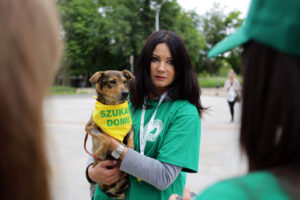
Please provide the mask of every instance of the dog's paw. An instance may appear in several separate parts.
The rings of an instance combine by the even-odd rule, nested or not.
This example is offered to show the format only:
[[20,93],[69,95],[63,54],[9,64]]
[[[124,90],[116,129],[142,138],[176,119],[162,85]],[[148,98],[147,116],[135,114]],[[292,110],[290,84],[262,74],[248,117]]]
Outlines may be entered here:
[[91,132],[92,134],[97,135],[101,133],[98,129],[92,129]]

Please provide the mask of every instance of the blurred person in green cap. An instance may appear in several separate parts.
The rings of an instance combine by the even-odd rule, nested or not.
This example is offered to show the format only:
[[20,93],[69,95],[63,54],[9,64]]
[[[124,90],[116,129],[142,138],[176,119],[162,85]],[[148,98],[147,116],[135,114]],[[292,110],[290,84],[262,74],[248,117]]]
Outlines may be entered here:
[[[194,199],[201,200],[213,199],[264,200],[277,200],[300,199],[300,121],[300,4],[300,0],[252,0],[246,21],[236,32],[219,43],[209,52],[208,56],[213,57],[225,52],[239,45],[243,45],[243,73],[244,79],[242,92],[243,94],[242,115],[240,135],[240,143],[242,151],[248,157],[249,174],[242,176],[222,181],[211,186]],[[176,195],[171,195],[170,200],[178,199]],[[186,195],[184,199],[191,199]]]

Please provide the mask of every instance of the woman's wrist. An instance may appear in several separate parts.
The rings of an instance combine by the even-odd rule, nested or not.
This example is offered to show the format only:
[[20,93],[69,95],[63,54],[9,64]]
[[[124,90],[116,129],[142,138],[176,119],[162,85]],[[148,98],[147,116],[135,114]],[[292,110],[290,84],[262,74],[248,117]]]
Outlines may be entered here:
[[[113,151],[117,149],[118,149],[118,148],[121,144],[120,142],[114,139],[111,139],[111,142],[109,148],[112,152]],[[125,146],[119,158],[119,159],[123,160],[123,159],[125,156],[128,149],[129,148]]]
[[112,138],[111,137],[111,141],[109,146],[109,150],[113,151],[114,150],[118,148],[118,147],[121,143],[118,141]]
[[126,146],[120,157],[120,160],[123,160],[128,150],[128,146],[127,148]]

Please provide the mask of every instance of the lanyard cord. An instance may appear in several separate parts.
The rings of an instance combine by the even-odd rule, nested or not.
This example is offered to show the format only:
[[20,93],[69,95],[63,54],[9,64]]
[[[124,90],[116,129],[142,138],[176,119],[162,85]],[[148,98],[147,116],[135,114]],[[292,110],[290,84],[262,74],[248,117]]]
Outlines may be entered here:
[[[140,129],[140,153],[143,154],[144,154],[144,151],[149,134],[149,131],[152,131],[147,128],[145,131],[144,128],[144,122],[146,107],[146,102],[147,98],[145,98],[142,110],[141,118]],[[156,113],[158,109],[158,108],[163,100],[167,94],[167,92],[166,92],[161,95],[158,105],[154,112],[148,124],[152,124],[154,120]]]

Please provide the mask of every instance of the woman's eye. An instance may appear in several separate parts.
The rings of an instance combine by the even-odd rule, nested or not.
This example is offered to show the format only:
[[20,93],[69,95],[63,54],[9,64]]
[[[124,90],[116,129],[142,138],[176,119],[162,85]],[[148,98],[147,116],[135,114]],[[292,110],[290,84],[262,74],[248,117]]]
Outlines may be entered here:
[[116,81],[114,80],[109,81],[110,84],[116,84]]
[[174,64],[173,60],[168,60],[167,63],[173,65]]
[[153,57],[151,58],[151,62],[157,62],[159,60],[157,58]]

